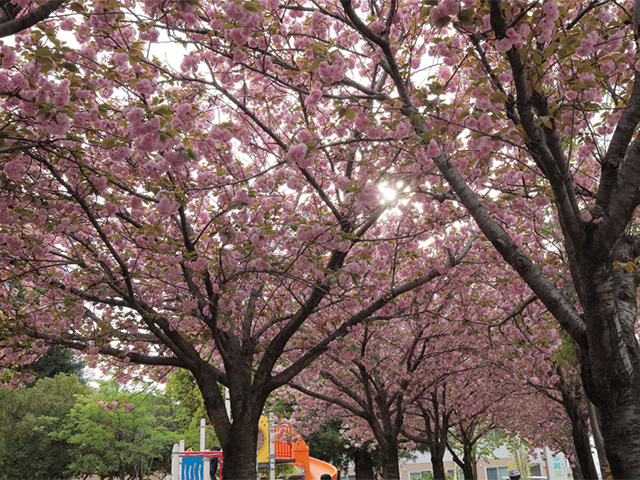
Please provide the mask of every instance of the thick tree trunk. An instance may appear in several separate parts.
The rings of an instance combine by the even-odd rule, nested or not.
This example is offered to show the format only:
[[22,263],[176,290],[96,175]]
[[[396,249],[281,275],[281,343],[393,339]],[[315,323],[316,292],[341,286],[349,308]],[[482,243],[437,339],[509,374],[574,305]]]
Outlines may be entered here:
[[385,480],[400,480],[399,457],[397,446],[390,446],[388,448],[383,445],[380,445],[381,449],[380,454],[381,454],[382,468],[383,475]]
[[216,434],[220,440],[223,456],[218,468],[221,469],[222,478],[226,480],[255,479],[257,475],[257,459],[258,425],[263,409],[267,394],[260,392],[258,388],[249,381],[250,374],[237,373],[245,367],[245,371],[251,371],[239,362],[235,366],[238,370],[232,375],[228,373],[232,391],[231,402],[231,422],[220,387],[211,374],[207,369],[197,370],[194,374],[202,393],[207,413],[213,424]]
[[258,437],[258,419],[252,418],[256,415],[245,415],[244,417],[238,418],[233,421],[229,437],[222,444],[223,453],[222,472],[221,471],[223,480],[255,479],[257,475],[257,462],[256,452]]
[[600,418],[606,453],[612,475],[616,480],[640,478],[640,349],[635,330],[638,312],[636,299],[638,283],[637,272],[615,267],[615,263],[633,261],[640,253],[640,246],[636,237],[622,236],[616,244],[610,257],[595,256],[583,259],[581,279],[587,279],[582,287],[581,303],[584,307],[587,330],[587,344],[581,346],[582,377],[586,393],[597,408]]
[[431,457],[431,461],[433,470],[434,480],[446,480],[446,476],[444,464],[444,456],[446,449],[446,437],[443,438],[442,433],[438,432],[429,444],[429,448]]
[[598,409],[601,416],[601,424],[607,458],[614,479],[640,479],[640,385],[636,384],[632,387],[627,387],[623,393],[618,388],[617,397],[617,401],[606,404],[600,405]]
[[355,450],[354,456],[355,472],[356,480],[370,480],[374,478],[374,474],[373,463],[371,455],[366,448],[359,448]]
[[445,469],[444,464],[443,457],[438,458],[432,456],[431,461],[433,470],[434,480],[446,480]]

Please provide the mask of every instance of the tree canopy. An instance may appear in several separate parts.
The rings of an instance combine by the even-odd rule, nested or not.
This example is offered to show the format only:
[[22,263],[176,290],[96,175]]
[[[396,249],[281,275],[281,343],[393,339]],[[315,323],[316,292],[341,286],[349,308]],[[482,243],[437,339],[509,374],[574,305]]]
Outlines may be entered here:
[[[96,364],[109,358],[121,382],[143,375],[139,365],[191,371],[227,456],[225,476],[250,477],[258,420],[269,394],[297,377],[324,354],[336,353],[344,337],[361,335],[365,323],[387,321],[390,331],[410,312],[440,314],[420,309],[431,297],[441,304],[449,330],[464,334],[481,323],[488,332],[525,330],[543,350],[557,344],[557,330],[540,328],[547,311],[575,346],[584,390],[597,409],[613,478],[640,478],[640,348],[636,334],[639,240],[636,222],[640,183],[637,129],[640,117],[637,52],[640,18],[634,1],[553,1],[286,0],[143,0],[78,0],[0,45],[0,259],[1,361],[7,365],[31,362],[54,344],[74,348]],[[36,2],[21,0],[17,20],[39,10]],[[231,413],[227,411],[219,385],[229,388]]]

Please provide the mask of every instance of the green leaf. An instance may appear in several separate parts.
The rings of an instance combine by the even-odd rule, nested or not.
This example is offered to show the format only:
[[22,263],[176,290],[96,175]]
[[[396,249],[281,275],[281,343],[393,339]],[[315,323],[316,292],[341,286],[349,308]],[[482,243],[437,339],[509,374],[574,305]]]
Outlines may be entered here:
[[560,45],[560,41],[555,41],[557,42],[552,42],[545,51],[543,56],[544,60],[546,60],[550,58],[557,50]]
[[164,105],[154,109],[153,110],[154,115],[163,116],[163,117],[172,115],[173,113],[168,106]]
[[462,9],[458,14],[458,18],[460,22],[464,25],[470,25],[472,22],[473,15],[474,13],[474,9]]
[[545,116],[544,116],[539,117],[539,118],[543,125],[548,128],[552,128],[552,126],[551,117]]
[[437,95],[441,95],[445,93],[445,89],[444,86],[438,83],[433,83],[429,85],[429,89],[431,93]]
[[73,2],[67,7],[72,11],[77,13],[81,13],[85,12],[85,8],[83,3],[79,2]]
[[351,107],[348,107],[346,110],[345,114],[346,118],[350,120],[354,120],[356,116],[355,112],[353,111]]
[[246,11],[253,12],[260,12],[264,10],[261,5],[257,2],[253,1],[248,1],[243,3],[243,6]]
[[69,71],[76,73],[79,72],[79,68],[74,64],[69,62],[64,62],[59,65]]
[[36,57],[45,57],[50,59],[53,55],[52,51],[49,48],[45,47],[40,47],[42,48],[37,48],[34,53],[35,53]]

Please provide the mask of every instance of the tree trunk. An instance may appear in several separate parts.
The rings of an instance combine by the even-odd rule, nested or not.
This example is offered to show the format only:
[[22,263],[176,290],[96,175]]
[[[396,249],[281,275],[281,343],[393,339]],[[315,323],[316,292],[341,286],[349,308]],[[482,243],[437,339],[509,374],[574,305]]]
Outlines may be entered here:
[[623,394],[618,388],[618,400],[602,405],[598,409],[601,415],[603,435],[606,453],[612,475],[616,479],[640,479],[640,407],[638,400],[640,396],[640,388],[637,384],[633,387],[627,388]]
[[[440,393],[437,388],[432,392],[431,399],[432,413],[433,417],[431,418],[427,410],[423,408],[423,415],[425,422],[425,426],[433,470],[434,480],[446,480],[444,464],[444,456],[448,442],[449,418],[451,413],[446,408],[446,397],[447,389],[445,383]],[[430,424],[433,420],[433,425]]]
[[438,458],[432,456],[431,461],[433,470],[434,480],[446,480],[444,464],[443,457]]
[[608,474],[609,466],[605,451],[604,442],[602,435],[599,416],[594,405],[588,400],[588,406],[591,429],[598,458],[600,465],[600,471],[602,479],[606,479]]
[[382,444],[380,445],[381,451],[380,450],[383,476],[385,480],[400,480],[399,458],[397,446],[398,445],[386,447]]
[[616,262],[634,261],[640,253],[640,245],[636,237],[622,236],[615,245],[610,256],[604,259],[594,251],[593,258],[583,259],[581,277],[584,283],[578,291],[582,290],[581,302],[584,307],[587,336],[587,342],[581,346],[582,377],[586,393],[597,408],[607,457],[612,474],[615,479],[627,479],[640,478],[640,347],[636,336],[635,327],[638,312],[636,299],[638,283],[637,272],[613,267]]
[[[477,422],[473,421],[463,427],[462,421],[458,421],[457,428],[453,430],[457,431],[458,435],[452,434],[447,436],[447,443],[446,447],[452,456],[454,462],[462,469],[463,475],[465,480],[477,480],[477,463],[474,452],[474,446],[483,435],[481,434],[476,434]],[[459,457],[450,441],[455,439],[462,445],[462,458]]]
[[434,434],[429,443],[429,448],[431,457],[431,461],[433,470],[434,480],[446,480],[446,477],[444,465],[444,456],[446,449],[446,437],[443,438],[443,434],[448,430],[447,426],[447,430],[443,430],[436,435]]
[[257,460],[256,453],[258,437],[258,418],[254,419],[254,415],[245,415],[239,418],[235,418],[231,426],[230,433],[226,441],[222,441],[223,461],[219,468],[222,467],[222,477],[224,480],[255,479],[257,475]]
[[370,453],[368,452],[366,448],[359,448],[355,450],[354,455],[355,472],[356,480],[370,480],[374,478],[373,463]]
[[589,439],[589,428],[582,413],[576,396],[570,391],[570,387],[563,382],[560,386],[560,391],[562,395],[562,402],[571,423],[573,444],[577,463],[574,476],[575,480],[582,479],[594,479],[598,478],[597,470],[594,462]]
[[452,456],[454,462],[462,469],[464,480],[476,480],[477,478],[476,465],[477,463],[474,456],[472,452],[473,446],[463,445],[463,458],[461,459],[452,448],[448,446],[448,448]]
[[459,464],[462,469],[465,480],[473,480],[477,479],[477,463],[474,455],[472,446],[465,445],[463,452],[463,460],[462,464]]
[[194,374],[201,390],[208,415],[212,422],[222,448],[223,457],[218,466],[223,479],[229,480],[248,479],[255,479],[257,475],[257,460],[258,424],[263,409],[266,396],[257,394],[250,382],[245,381],[241,374],[229,379],[233,386],[231,401],[231,423],[220,388],[213,378],[207,376],[207,372],[199,371],[198,375]]

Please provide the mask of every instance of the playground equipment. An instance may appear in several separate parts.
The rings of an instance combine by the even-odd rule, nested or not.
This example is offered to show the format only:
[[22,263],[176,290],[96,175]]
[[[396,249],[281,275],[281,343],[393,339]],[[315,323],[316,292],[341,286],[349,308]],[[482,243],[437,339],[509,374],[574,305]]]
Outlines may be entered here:
[[[275,464],[280,463],[292,463],[305,470],[305,480],[319,480],[324,473],[330,475],[332,480],[337,480],[338,473],[335,467],[327,463],[309,456],[309,448],[299,435],[293,434],[288,428],[282,429],[293,441],[278,440],[267,418],[262,416],[259,423],[260,432],[258,446],[258,468],[270,469],[270,480],[275,480]],[[200,436],[200,451],[185,450],[184,440],[173,446],[172,459],[171,480],[219,480],[210,478],[210,462],[214,457],[219,459],[218,475],[221,479],[223,464],[223,452],[205,450],[205,429],[209,428],[202,418]]]
[[[219,451],[205,451],[202,447],[200,451],[184,450],[184,440],[181,440],[179,444],[175,444],[172,451],[172,457],[171,480],[217,480],[221,479],[221,466],[223,454]],[[213,458],[219,458],[219,463],[218,474],[216,479],[211,478],[210,471],[210,463]]]
[[298,435],[292,433],[290,428],[286,427],[279,430],[292,440],[288,441],[278,440],[275,435],[267,418],[262,416],[259,423],[259,427],[261,433],[258,446],[258,464],[259,468],[269,468],[272,473],[271,480],[275,479],[275,464],[280,463],[292,463],[305,470],[305,480],[319,480],[322,474],[329,474],[332,480],[337,480],[338,473],[335,467],[327,463],[309,456],[309,448],[302,438]]

